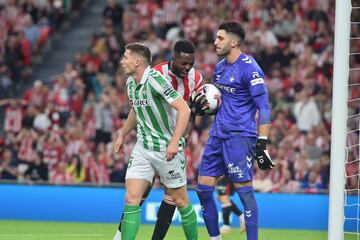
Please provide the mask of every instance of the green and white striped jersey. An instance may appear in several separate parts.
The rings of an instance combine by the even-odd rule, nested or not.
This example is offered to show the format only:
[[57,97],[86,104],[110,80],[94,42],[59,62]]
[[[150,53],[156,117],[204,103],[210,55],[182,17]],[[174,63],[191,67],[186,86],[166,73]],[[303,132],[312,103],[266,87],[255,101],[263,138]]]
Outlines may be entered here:
[[[172,86],[168,79],[152,68],[148,67],[145,71],[139,84],[138,85],[131,75],[127,80],[126,85],[127,93],[136,116],[137,122],[137,139],[146,149],[158,152],[166,151],[176,127],[177,113],[170,105],[176,99],[181,96]],[[179,151],[184,149],[185,142],[184,138],[181,138],[179,144]]]

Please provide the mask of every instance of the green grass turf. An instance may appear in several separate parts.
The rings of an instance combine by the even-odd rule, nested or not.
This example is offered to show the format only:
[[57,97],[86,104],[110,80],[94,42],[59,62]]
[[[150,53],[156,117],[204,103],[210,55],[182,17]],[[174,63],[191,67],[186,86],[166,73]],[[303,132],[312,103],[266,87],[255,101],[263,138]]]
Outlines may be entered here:
[[[0,240],[112,240],[113,235],[117,226],[116,224],[81,223],[47,222],[25,221],[0,221]],[[327,233],[322,231],[301,231],[295,230],[261,229],[259,235],[259,240],[327,240]],[[137,236],[137,240],[147,240],[151,238],[154,225],[141,225],[139,232]],[[172,226],[167,235],[166,240],[180,240],[185,238],[181,227],[177,226]],[[223,240],[246,240],[246,234],[244,233],[240,235],[237,228],[233,228],[230,234],[226,235],[223,235]],[[199,240],[205,240],[209,239],[205,227],[199,227]],[[344,239],[349,240],[356,239],[355,235],[354,238],[350,237]]]

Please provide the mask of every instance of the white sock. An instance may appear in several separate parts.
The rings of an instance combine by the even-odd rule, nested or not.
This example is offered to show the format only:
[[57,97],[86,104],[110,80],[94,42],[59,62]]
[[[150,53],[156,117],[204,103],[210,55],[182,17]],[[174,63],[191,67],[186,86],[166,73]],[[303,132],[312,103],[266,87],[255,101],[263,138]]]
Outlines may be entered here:
[[221,235],[217,235],[219,236],[211,237],[210,236],[210,240],[222,240]]

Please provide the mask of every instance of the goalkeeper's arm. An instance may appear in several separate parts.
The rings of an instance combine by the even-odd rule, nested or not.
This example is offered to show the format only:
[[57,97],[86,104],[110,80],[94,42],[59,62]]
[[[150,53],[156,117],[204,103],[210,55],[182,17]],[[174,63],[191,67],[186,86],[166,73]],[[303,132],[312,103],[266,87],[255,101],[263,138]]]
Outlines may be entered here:
[[259,130],[258,139],[256,145],[256,158],[258,165],[261,170],[268,170],[274,167],[275,165],[270,156],[267,149],[267,144],[269,143],[268,136],[270,128],[270,124],[271,116],[270,106],[268,98],[268,95],[264,93],[253,98],[256,105],[257,105],[259,112]]

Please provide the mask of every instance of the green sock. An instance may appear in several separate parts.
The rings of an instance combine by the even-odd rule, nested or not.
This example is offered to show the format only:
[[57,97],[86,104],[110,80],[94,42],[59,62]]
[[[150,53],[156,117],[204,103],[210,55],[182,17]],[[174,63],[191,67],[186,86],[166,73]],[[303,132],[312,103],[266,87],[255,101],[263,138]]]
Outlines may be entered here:
[[180,213],[181,217],[182,224],[186,238],[188,240],[196,240],[198,239],[198,235],[197,218],[196,214],[190,202],[187,207],[180,209],[178,209]]
[[124,217],[121,223],[121,236],[122,240],[135,240],[136,235],[139,229],[140,223],[140,206],[136,205],[137,206],[131,205],[126,205],[123,212],[124,213]]

